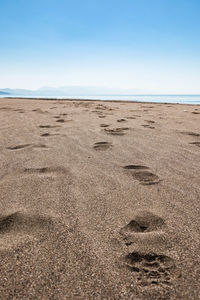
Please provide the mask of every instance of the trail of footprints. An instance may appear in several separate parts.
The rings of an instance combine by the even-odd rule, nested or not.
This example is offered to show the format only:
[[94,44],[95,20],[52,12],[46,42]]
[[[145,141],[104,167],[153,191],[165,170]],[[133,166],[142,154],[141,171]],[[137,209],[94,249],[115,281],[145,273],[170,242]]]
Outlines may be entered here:
[[[148,287],[155,286],[159,286],[164,288],[173,284],[173,280],[181,276],[174,260],[174,259],[162,253],[157,253],[149,251],[145,252],[135,251],[130,251],[122,258],[123,265],[132,275],[135,282],[140,286],[144,286]],[[136,235],[145,235],[151,232],[155,233],[161,230],[165,226],[165,222],[162,218],[147,211],[141,212],[132,220],[119,231],[121,235],[127,248],[134,243],[126,242]],[[154,238],[152,235],[152,239]]]

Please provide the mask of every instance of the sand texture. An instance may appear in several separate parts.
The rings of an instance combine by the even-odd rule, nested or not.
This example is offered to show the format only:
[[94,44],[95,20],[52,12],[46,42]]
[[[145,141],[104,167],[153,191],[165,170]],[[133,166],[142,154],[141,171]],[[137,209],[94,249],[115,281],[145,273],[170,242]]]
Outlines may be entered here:
[[200,251],[199,243],[200,157],[200,106],[191,105],[86,101],[74,101],[11,99],[0,99],[0,299],[59,299],[132,299],[136,300],[151,299],[167,300],[171,299],[192,300],[199,299],[199,263]]

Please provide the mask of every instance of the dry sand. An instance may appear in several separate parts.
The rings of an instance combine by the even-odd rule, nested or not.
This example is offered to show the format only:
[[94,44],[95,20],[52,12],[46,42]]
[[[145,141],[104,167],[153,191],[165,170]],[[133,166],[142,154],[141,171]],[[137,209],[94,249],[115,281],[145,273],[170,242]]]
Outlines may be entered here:
[[200,163],[200,106],[89,101],[72,101],[9,99],[0,99],[0,299],[178,299],[199,300],[199,227]]

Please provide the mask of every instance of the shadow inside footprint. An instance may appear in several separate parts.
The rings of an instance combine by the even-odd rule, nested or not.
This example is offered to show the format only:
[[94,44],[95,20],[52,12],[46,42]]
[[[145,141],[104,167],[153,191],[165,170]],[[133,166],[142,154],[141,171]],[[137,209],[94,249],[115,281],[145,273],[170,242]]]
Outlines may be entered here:
[[125,256],[124,260],[126,268],[130,271],[137,276],[137,283],[142,286],[155,285],[164,285],[164,286],[172,284],[175,277],[180,276],[174,261],[171,257],[161,254],[151,253],[142,253],[134,251]]
[[[48,234],[53,226],[53,222],[51,218],[47,216],[36,215],[32,215],[27,213],[17,211],[11,214],[0,216],[0,249],[7,248],[10,246],[13,250],[13,246],[17,246],[19,242],[23,244],[27,242],[27,236],[29,240],[30,239],[37,237],[43,236],[47,238]],[[6,243],[4,242],[6,238]],[[26,240],[25,238],[26,235]]]
[[0,234],[5,233],[12,230],[16,230],[21,229],[21,230],[30,228],[29,229],[31,230],[31,227],[41,227],[50,225],[51,222],[49,218],[38,216],[34,216],[20,212],[16,212],[6,216],[0,217]]
[[41,125],[38,127],[43,128],[52,128],[61,127],[58,125]]
[[64,123],[66,121],[63,119],[58,119],[56,122]]
[[149,120],[145,120],[147,123],[154,124],[155,122],[156,121]]
[[111,125],[105,124],[100,124],[100,127],[109,127]]
[[0,110],[12,110],[12,108],[8,107],[1,107]]
[[162,218],[147,211],[140,211],[142,212],[138,212],[138,213],[133,220],[130,221],[127,225],[123,227],[120,231],[121,234],[134,233],[140,233],[156,231],[161,229],[165,223],[163,219]]
[[50,134],[49,133],[45,133],[40,135],[43,137],[50,136]]
[[191,142],[190,144],[196,145],[196,146],[200,147],[200,142]]
[[135,170],[146,169],[150,169],[148,167],[140,165],[128,165],[123,167],[124,169]]
[[197,137],[200,137],[200,134],[198,133],[187,131],[189,132],[185,131],[187,132],[180,132],[183,134]]
[[94,144],[93,148],[96,150],[106,150],[112,147],[112,143],[108,142],[98,142]]
[[25,148],[30,146],[32,144],[20,144],[22,145],[18,145],[11,147],[7,147],[8,150],[16,150]]

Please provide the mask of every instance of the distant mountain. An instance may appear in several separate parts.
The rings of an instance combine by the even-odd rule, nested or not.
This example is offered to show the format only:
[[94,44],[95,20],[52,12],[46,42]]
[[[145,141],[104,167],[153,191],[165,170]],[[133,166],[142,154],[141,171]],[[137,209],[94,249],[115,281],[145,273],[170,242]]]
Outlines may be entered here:
[[136,94],[149,93],[150,91],[141,90],[137,89],[124,89],[114,88],[96,87],[88,86],[90,87],[72,86],[66,86],[64,87],[44,87],[37,90],[15,89],[11,89],[7,88],[5,89],[1,89],[1,92],[8,94],[11,96],[18,96],[27,97],[25,96],[34,97],[60,97],[81,96],[93,96],[114,95],[132,95]]
[[14,89],[4,88],[6,89],[1,89],[1,92],[12,95],[27,95],[33,92],[34,91],[23,89]]
[[9,95],[9,93],[8,92],[0,91],[0,95]]

